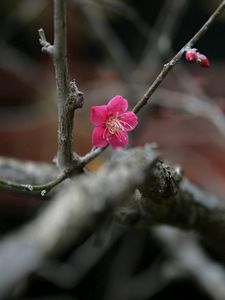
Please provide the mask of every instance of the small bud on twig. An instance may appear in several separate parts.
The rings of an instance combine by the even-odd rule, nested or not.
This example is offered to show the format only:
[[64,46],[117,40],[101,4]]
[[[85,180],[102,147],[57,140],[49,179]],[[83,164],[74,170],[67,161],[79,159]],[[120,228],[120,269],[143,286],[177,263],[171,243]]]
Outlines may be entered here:
[[195,62],[197,58],[197,49],[193,48],[194,49],[190,49],[186,51],[185,56],[186,60],[191,62]]
[[197,62],[201,67],[208,68],[210,64],[208,59],[205,55],[198,52],[196,48],[190,48],[185,51],[185,59],[190,62]]
[[198,53],[197,60],[197,64],[198,62],[200,66],[206,68],[210,67],[209,66],[209,61],[207,57],[205,55]]

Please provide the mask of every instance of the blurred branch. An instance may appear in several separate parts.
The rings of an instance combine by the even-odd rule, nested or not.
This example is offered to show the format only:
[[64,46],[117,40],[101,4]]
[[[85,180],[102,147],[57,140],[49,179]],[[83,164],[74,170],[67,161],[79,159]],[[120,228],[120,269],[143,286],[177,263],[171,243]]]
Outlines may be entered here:
[[214,124],[218,131],[225,137],[225,120],[223,112],[220,109],[212,100],[207,98],[204,94],[202,97],[184,93],[162,89],[158,89],[156,98],[154,102],[160,105],[164,105],[176,109],[181,109],[186,111],[196,116],[196,115],[202,117],[206,118],[213,124]]
[[147,269],[127,278],[123,279],[120,290],[116,289],[116,292],[119,293],[120,299],[127,299],[131,300],[140,299],[146,299],[154,296],[171,283],[185,279],[191,281],[200,288],[203,292],[207,294],[215,300],[223,300],[225,297],[225,270],[223,266],[209,258],[199,243],[195,235],[178,230],[168,226],[157,226],[152,229],[153,234],[156,239],[161,245],[162,252],[158,258]]
[[86,275],[102,258],[105,254],[119,239],[126,229],[121,227],[116,224],[113,224],[113,230],[110,231],[110,235],[107,231],[107,241],[105,241],[100,245],[96,245],[96,232],[81,245],[77,248],[74,251],[65,262],[51,261],[45,265],[39,270],[37,271],[38,275],[47,280],[62,288],[68,289],[73,288],[78,285],[81,281]]
[[138,81],[139,83],[141,79],[145,79],[145,77],[149,78],[149,70],[153,76],[156,70],[161,62],[160,56],[164,57],[168,55],[170,51],[173,37],[176,33],[180,21],[184,13],[187,6],[188,0],[182,0],[178,1],[174,0],[168,0],[163,2],[164,4],[157,19],[153,29],[152,28],[148,34],[148,40],[144,50],[140,61],[135,71],[132,75],[133,81]]
[[134,7],[128,4],[130,3],[123,2],[119,0],[101,0],[99,4],[103,6],[104,8],[114,12],[117,14],[119,14],[122,18],[126,19],[132,23],[143,37],[147,37],[149,33],[149,26],[148,24]]
[[[11,72],[17,76],[20,79],[30,86],[32,86],[32,89],[35,89],[35,93],[36,92],[40,93],[34,83],[39,77],[41,73],[41,69],[40,66],[38,66],[37,62],[26,54],[12,46],[6,42],[2,40],[0,40],[0,68],[7,71],[7,72]],[[29,70],[29,77],[25,72],[24,74],[24,70]]]
[[224,237],[225,215],[225,208],[224,204],[213,196],[194,185],[185,179],[181,180],[180,168],[174,166],[170,166],[158,160],[148,175],[145,188],[140,190],[140,194],[138,198],[133,197],[127,206],[118,208],[116,212],[117,217],[117,221],[130,225],[136,220],[140,219],[140,226],[150,226],[160,224],[166,224],[187,230],[194,230],[201,234],[217,253],[224,259],[225,248]]
[[12,158],[0,157],[0,177],[4,177],[7,180],[11,181],[15,181],[19,183],[22,183],[27,182],[27,184],[36,185],[42,184],[44,182],[54,180],[52,179],[56,177],[57,172],[57,168],[53,165],[48,164],[44,163],[40,163],[31,161],[25,161],[13,159]]
[[[112,280],[108,284],[110,289],[105,299],[127,299],[131,300],[140,299],[149,299],[157,294],[174,281],[184,279],[192,281],[213,299],[218,300],[223,300],[225,297],[225,269],[218,263],[210,259],[202,249],[196,238],[193,234],[183,232],[174,228],[167,226],[157,226],[152,229],[153,236],[161,246],[162,251],[157,256],[151,265],[142,271],[135,274],[131,272],[125,275],[123,270],[126,266],[125,261],[134,247],[130,247],[123,253],[125,257],[124,259],[121,257],[117,272],[113,273]],[[139,243],[132,240],[134,244],[139,246]],[[112,269],[116,268],[114,262]]]
[[[214,250],[218,250],[223,257],[225,250],[224,237],[225,215],[225,206],[214,197],[181,178],[180,170],[176,167],[171,167],[156,159],[158,154],[149,147],[137,148],[127,151],[118,151],[116,156],[97,173],[76,177],[76,181],[63,188],[45,210],[33,221],[20,231],[6,238],[0,243],[0,269],[5,269],[0,275],[0,295],[7,293],[26,275],[37,269],[46,257],[55,255],[79,239],[82,234],[87,231],[95,231],[97,225],[113,208],[119,207],[113,212],[117,222],[127,225],[148,227],[157,224],[170,224],[184,229],[197,231],[210,242]],[[141,193],[132,194],[138,186]],[[121,206],[125,199],[131,199],[125,205]],[[14,253],[22,253],[19,257]]]
[[170,261],[167,265],[167,273],[174,273],[183,277],[187,277],[191,279],[205,292],[215,300],[221,300],[225,299],[225,271],[224,267],[208,258],[205,252],[201,248],[197,241],[196,237],[166,226],[161,226],[163,227],[155,228],[153,231],[156,237],[160,242],[164,248],[168,249],[167,253],[170,257]]
[[0,274],[0,298],[3,299],[24,276],[37,269],[47,256],[53,256],[61,251],[78,239],[87,230],[95,231],[97,225],[107,212],[111,211],[112,207],[121,204],[133,192],[137,185],[142,185],[147,171],[155,159],[157,154],[150,148],[146,147],[145,149],[139,148],[128,151],[118,151],[118,155],[107,164],[103,168],[98,174],[91,174],[77,177],[75,181],[62,190],[49,205],[37,218],[24,228],[18,232],[4,239],[0,244],[0,269],[5,269]]
[[114,64],[124,80],[126,80],[128,74],[133,68],[133,62],[128,52],[124,46],[117,37],[113,31],[110,27],[105,17],[101,7],[94,1],[87,1],[71,0],[72,3],[79,6],[80,9],[86,17],[92,28],[99,39],[104,46],[107,51],[112,59]]

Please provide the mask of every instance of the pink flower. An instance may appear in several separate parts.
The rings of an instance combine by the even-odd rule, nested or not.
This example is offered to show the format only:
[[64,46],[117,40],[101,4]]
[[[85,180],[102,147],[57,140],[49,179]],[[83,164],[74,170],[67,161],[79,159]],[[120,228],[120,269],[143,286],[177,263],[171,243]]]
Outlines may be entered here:
[[114,97],[109,101],[107,105],[94,106],[91,110],[91,122],[96,126],[93,131],[92,136],[92,141],[93,145],[97,147],[102,148],[108,144],[110,144],[112,148],[125,147],[128,142],[128,136],[127,132],[133,130],[137,126],[138,122],[137,116],[132,112],[126,112],[128,108],[128,101],[119,95]]

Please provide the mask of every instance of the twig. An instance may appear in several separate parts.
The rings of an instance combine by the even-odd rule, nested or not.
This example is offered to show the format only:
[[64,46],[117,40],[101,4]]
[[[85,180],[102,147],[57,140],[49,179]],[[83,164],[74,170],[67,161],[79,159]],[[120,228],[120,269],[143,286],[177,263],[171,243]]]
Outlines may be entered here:
[[103,148],[94,148],[88,153],[82,157],[80,159],[80,163],[83,168],[86,165],[101,154],[108,146],[108,145]]
[[35,195],[39,194],[43,197],[47,195],[47,193],[60,183],[67,177],[66,173],[63,173],[51,181],[48,182],[43,184],[38,185],[26,184],[19,183],[3,179],[0,178],[0,189],[3,190],[18,192],[27,193]]
[[187,43],[169,62],[169,63],[165,64],[162,70],[157,77],[150,87],[148,89],[144,95],[137,103],[132,110],[133,110],[133,112],[137,113],[141,110],[143,106],[147,104],[150,98],[157,88],[161,83],[170,71],[175,65],[182,57],[186,49],[193,47],[193,46],[207,31],[213,24],[218,16],[222,13],[225,7],[225,1],[222,1],[222,2],[215,11],[210,17],[207,21],[200,29]]
[[[57,168],[52,165],[41,163],[35,163],[31,161],[21,161],[13,159],[0,158],[0,189],[10,191],[34,195],[46,196],[48,192],[65,179],[69,175],[65,173],[57,175]],[[45,181],[47,183],[41,183]],[[27,182],[26,184],[23,182]]]

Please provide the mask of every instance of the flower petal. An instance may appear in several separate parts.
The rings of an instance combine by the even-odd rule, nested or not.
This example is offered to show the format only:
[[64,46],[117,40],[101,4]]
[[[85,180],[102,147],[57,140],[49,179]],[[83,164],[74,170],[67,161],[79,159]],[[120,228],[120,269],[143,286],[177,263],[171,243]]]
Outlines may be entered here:
[[122,131],[118,134],[114,134],[108,137],[108,140],[110,145],[113,149],[118,148],[123,148],[127,145],[128,141],[128,135],[126,131]]
[[137,125],[138,123],[138,119],[135,113],[131,112],[126,112],[128,113],[124,113],[119,119],[119,121],[123,127],[124,127],[126,131],[130,131],[134,129]]
[[102,105],[98,106],[93,106],[91,109],[91,114],[90,119],[92,124],[97,125],[97,126],[103,124],[105,121],[106,123],[108,113],[107,106],[105,105]]
[[99,126],[95,128],[94,129],[92,133],[92,144],[97,147],[101,148],[105,147],[108,143],[105,138],[104,135],[105,137],[105,130],[107,130],[103,127]]
[[126,99],[119,95],[117,95],[111,99],[107,105],[108,112],[113,114],[116,115],[120,115],[126,112],[128,108],[128,101]]

